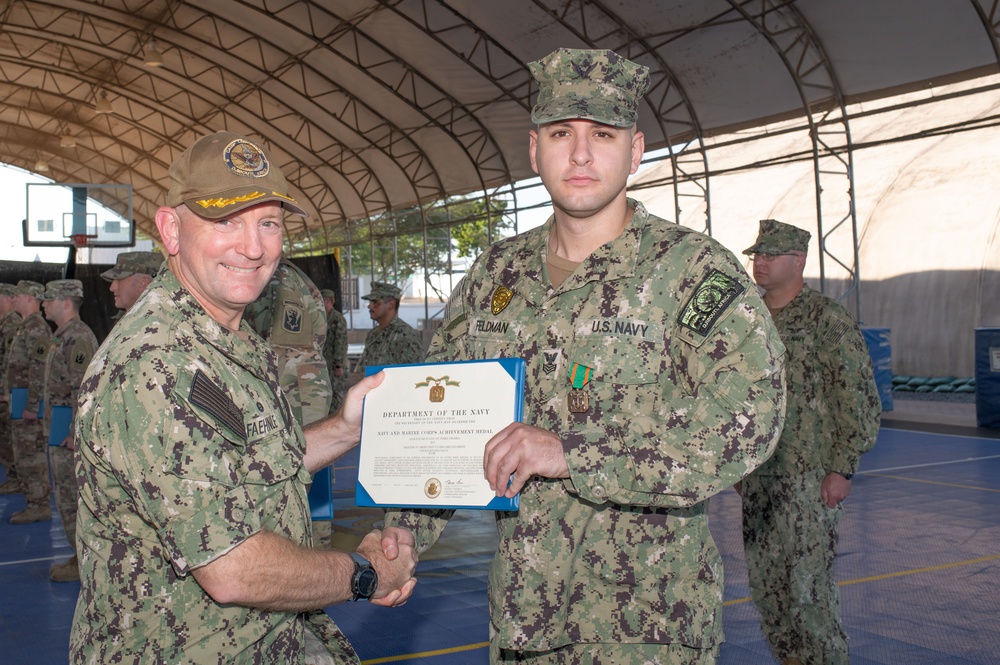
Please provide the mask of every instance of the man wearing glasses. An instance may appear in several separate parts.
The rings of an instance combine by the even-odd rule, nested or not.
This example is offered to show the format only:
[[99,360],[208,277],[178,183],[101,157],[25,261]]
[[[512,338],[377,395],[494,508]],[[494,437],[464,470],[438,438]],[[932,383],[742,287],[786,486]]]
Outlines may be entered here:
[[365,347],[356,370],[359,375],[356,379],[363,378],[366,366],[396,364],[409,364],[421,362],[424,356],[422,341],[417,331],[398,316],[401,291],[396,285],[380,282],[372,282],[370,293],[362,297],[368,304],[369,313],[376,325],[366,336]]
[[841,622],[838,593],[832,572],[843,500],[848,496],[860,456],[875,444],[881,408],[868,351],[857,323],[843,306],[806,286],[803,275],[810,234],[802,229],[773,220],[761,220],[757,242],[743,252],[753,257],[753,274],[785,346],[787,400],[785,425],[774,455],[739,485],[743,501],[743,528],[746,559],[753,598],[761,614],[762,628],[777,658],[785,665],[848,665],[847,637]]

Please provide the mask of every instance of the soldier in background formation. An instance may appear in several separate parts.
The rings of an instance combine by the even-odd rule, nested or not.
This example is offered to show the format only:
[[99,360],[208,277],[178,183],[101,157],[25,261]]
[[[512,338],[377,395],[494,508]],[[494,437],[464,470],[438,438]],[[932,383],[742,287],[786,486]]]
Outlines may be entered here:
[[14,336],[22,320],[21,316],[14,308],[15,285],[0,283],[0,462],[4,467],[7,479],[0,486],[0,494],[12,494],[20,491],[13,460],[13,447],[12,442],[9,395],[9,387],[6,381],[6,369],[7,355]]
[[366,336],[364,349],[355,373],[364,376],[366,366],[420,363],[424,356],[423,345],[419,335],[414,328],[397,316],[402,292],[396,285],[380,282],[372,282],[370,293],[362,297],[368,304],[369,313],[376,325]]
[[[526,361],[525,422],[510,425],[487,441],[483,469],[498,497],[520,495],[519,511],[497,514],[499,546],[489,574],[491,663],[683,665],[715,663],[722,637],[722,561],[708,530],[707,499],[733,485],[769,457],[780,432],[784,402],[782,344],[759,295],[736,257],[713,239],[654,216],[626,193],[627,177],[639,167],[645,142],[636,125],[638,104],[649,83],[648,70],[610,51],[561,49],[529,67],[539,87],[529,144],[529,160],[552,199],[554,213],[544,225],[493,245],[478,258],[451,297],[427,358],[433,362],[521,356]],[[424,552],[439,536],[451,511],[390,510],[386,515],[382,546],[391,557],[396,537]]]
[[13,406],[22,413],[12,413],[12,423],[14,463],[21,493],[25,494],[27,506],[25,510],[14,513],[9,521],[13,525],[52,520],[49,499],[50,488],[46,438],[40,414],[44,390],[45,364],[51,341],[52,331],[40,312],[40,302],[45,289],[40,283],[22,279],[16,287],[15,308],[24,318],[13,339],[7,361],[6,379],[12,394],[10,400],[14,402],[13,392],[21,390],[23,407]]
[[98,346],[94,332],[78,317],[83,300],[83,284],[78,279],[52,281],[47,284],[43,299],[44,316],[57,326],[45,361],[44,388],[44,432],[48,445],[49,462],[55,489],[55,502],[70,546],[75,552],[69,560],[50,569],[50,580],[58,582],[79,581],[78,559],[76,553],[76,523],[78,494],[74,467],[73,418],[81,380]]
[[102,273],[100,277],[111,283],[110,290],[115,299],[115,306],[120,310],[127,311],[136,301],[155,276],[164,261],[163,256],[160,252],[144,251],[119,253],[114,267]]
[[277,356],[279,379],[297,421],[304,426],[329,415],[332,396],[330,376],[323,356],[323,346],[327,335],[326,313],[319,290],[308,276],[292,262],[282,259],[267,286],[258,298],[245,309],[244,318],[251,327],[266,340]]
[[847,635],[842,625],[838,593],[833,572],[843,500],[848,497],[861,455],[873,447],[878,430],[881,405],[869,352],[857,323],[841,304],[809,288],[803,278],[810,234],[805,230],[773,220],[761,220],[757,241],[743,253],[753,256],[753,274],[785,345],[787,404],[784,428],[774,455],[738,487],[742,494],[745,555],[753,598],[761,615],[761,625],[776,657],[785,665],[848,665]]
[[347,376],[350,372],[347,354],[348,348],[347,322],[343,314],[335,308],[335,294],[333,290],[325,289],[321,291],[327,316],[327,334],[323,349],[323,355],[331,378],[332,398],[330,412],[334,413],[342,405],[347,385]]

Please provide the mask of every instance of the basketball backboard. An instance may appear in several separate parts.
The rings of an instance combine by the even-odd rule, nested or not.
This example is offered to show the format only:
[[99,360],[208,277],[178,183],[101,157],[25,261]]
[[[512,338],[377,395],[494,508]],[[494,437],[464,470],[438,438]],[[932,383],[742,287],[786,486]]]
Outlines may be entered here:
[[86,236],[86,244],[92,247],[130,247],[135,245],[135,226],[132,215],[132,186],[122,184],[95,184],[27,183],[26,188],[26,218],[23,223],[23,242],[25,246],[74,247],[74,236]]

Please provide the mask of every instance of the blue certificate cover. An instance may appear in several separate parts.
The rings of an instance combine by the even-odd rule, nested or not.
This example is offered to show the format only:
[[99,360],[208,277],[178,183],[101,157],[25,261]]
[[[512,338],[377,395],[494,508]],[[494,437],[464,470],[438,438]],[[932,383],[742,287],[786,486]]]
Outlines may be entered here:
[[[10,405],[11,411],[10,416],[12,420],[20,420],[27,406],[28,388],[11,388]],[[44,399],[39,404],[38,416],[40,417],[44,412]]]
[[53,406],[52,410],[48,443],[49,446],[60,446],[64,439],[72,434],[71,429],[74,411],[72,407],[64,406]]
[[356,500],[358,506],[429,508],[458,508],[511,511],[519,508],[519,497],[496,497],[483,475],[482,467],[484,447],[491,437],[512,422],[523,420],[525,361],[518,358],[366,367],[366,374],[370,375],[384,370],[386,374],[382,384],[367,395],[364,403]]

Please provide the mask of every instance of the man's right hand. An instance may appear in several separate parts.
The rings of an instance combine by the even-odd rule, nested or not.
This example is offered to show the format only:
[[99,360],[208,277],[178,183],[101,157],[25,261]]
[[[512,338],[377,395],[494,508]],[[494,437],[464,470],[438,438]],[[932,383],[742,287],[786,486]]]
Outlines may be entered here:
[[[378,575],[378,588],[370,600],[374,604],[389,607],[394,607],[404,604],[411,594],[417,581],[414,575],[418,558],[414,545],[414,539],[410,531],[391,527],[384,532],[374,531],[366,535],[357,551],[371,563]],[[385,547],[385,539],[390,539],[393,543],[391,556]]]

